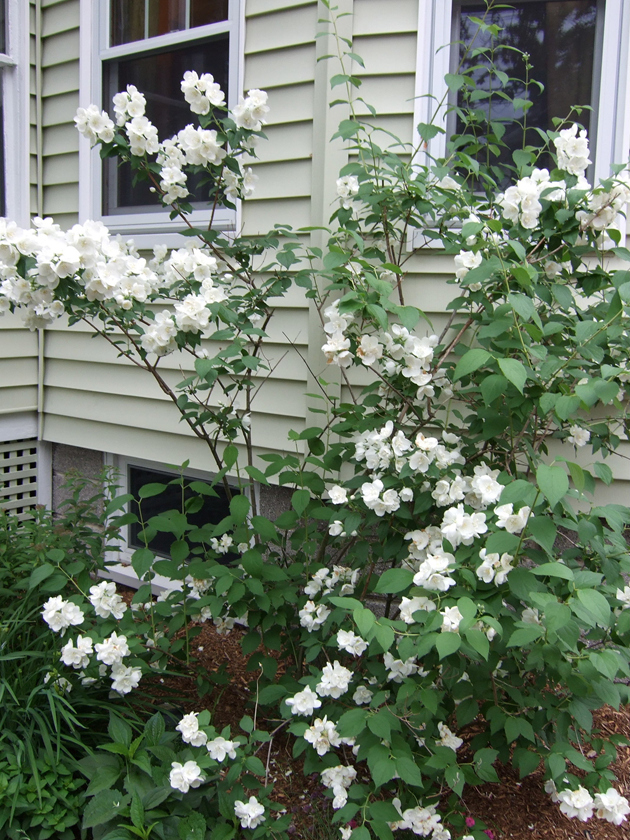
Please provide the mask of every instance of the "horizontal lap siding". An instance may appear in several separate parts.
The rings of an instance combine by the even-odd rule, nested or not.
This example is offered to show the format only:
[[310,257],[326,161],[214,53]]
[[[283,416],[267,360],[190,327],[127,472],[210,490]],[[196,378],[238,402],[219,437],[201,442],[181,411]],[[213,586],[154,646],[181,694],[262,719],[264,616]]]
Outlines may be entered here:
[[20,318],[16,315],[0,316],[0,416],[16,413],[36,410],[38,398],[37,390],[38,374],[38,343],[37,334],[22,327]]
[[65,229],[78,221],[78,138],[72,121],[78,107],[79,73],[79,0],[59,0],[55,2],[42,3],[41,30],[42,113],[43,193],[43,213],[54,217]]

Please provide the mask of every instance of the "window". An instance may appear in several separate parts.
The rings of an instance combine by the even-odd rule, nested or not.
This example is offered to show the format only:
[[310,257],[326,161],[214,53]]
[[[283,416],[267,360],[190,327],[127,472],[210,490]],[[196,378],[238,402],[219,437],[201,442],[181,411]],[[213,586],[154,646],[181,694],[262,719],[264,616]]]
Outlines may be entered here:
[[[146,485],[156,483],[166,485],[166,489],[157,495],[142,500],[142,517],[144,522],[168,510],[181,510],[181,486],[169,484],[176,475],[137,464],[128,463],[127,487],[129,492],[137,499],[141,488]],[[213,488],[216,496],[203,496],[204,504],[201,510],[187,513],[188,522],[198,528],[208,524],[215,525],[230,514],[228,497],[222,484],[218,483]],[[168,556],[173,537],[172,533],[160,532],[150,541],[148,547],[156,554]],[[145,547],[145,542],[139,537],[143,525],[139,522],[130,524],[127,543],[131,550]],[[191,475],[185,474],[186,483],[200,480]],[[189,499],[196,494],[185,488],[185,498]],[[138,515],[139,509],[137,503],[132,503],[131,510]],[[234,554],[225,554],[226,562],[234,558]],[[229,487],[233,494],[239,494],[238,488]]]
[[[148,484],[157,483],[166,485],[180,474],[153,462],[121,456],[105,455],[105,462],[115,468],[119,475],[119,495],[129,493],[137,496],[140,488]],[[141,526],[135,523],[123,529],[124,542],[119,544],[116,550],[107,552],[107,576],[116,581],[132,587],[138,587],[138,579],[131,566],[131,558],[136,549],[145,547],[139,536]],[[187,514],[189,522],[201,527],[205,524],[217,524],[229,514],[229,502],[222,485],[218,483],[213,487],[218,496],[204,496],[204,506],[200,512]],[[143,521],[166,511],[181,508],[181,490],[179,486],[171,486],[164,493],[144,499],[142,503]],[[167,556],[174,537],[168,532],[159,533],[149,546],[157,556]],[[183,477],[188,481],[201,481],[208,484],[212,483],[212,476],[207,473],[188,468]],[[154,593],[173,588],[178,583],[158,574],[153,581]],[[227,563],[236,559],[237,555],[229,553],[217,559]],[[237,487],[229,485],[233,495],[240,492]],[[132,504],[129,509],[137,515],[137,507]]]
[[[550,127],[551,116],[565,116],[571,105],[590,104],[594,109],[590,116],[583,112],[581,122],[590,122],[591,147],[595,150],[594,175],[595,180],[609,176],[611,163],[627,160],[630,147],[629,59],[630,27],[630,5],[624,0],[513,0],[509,4],[513,9],[497,10],[493,13],[520,48],[528,50],[537,61],[533,74],[547,83],[545,94],[536,100],[530,112],[541,127]],[[443,76],[457,66],[457,47],[453,42],[466,33],[470,17],[484,8],[484,4],[470,0],[428,0],[420,4],[418,28],[418,54],[416,84],[415,124],[430,122],[435,103],[447,95]],[[431,141],[428,151],[433,158],[443,156],[445,148],[445,135],[439,135]],[[452,43],[451,50],[439,48]]]
[[[535,128],[546,130],[553,127],[553,118],[566,118],[574,105],[587,104],[593,107],[593,112],[586,109],[572,119],[578,119],[588,131],[592,155],[596,149],[596,125],[591,126],[591,114],[597,111],[597,88],[592,81],[601,77],[601,48],[604,4],[603,0],[526,0],[489,10],[478,0],[455,0],[453,4],[453,43],[460,46],[451,48],[451,72],[472,71],[476,91],[482,91],[491,97],[471,102],[471,106],[484,114],[483,125],[491,118],[505,126],[503,140],[507,147],[503,149],[499,161],[506,165],[512,164],[512,152],[522,145],[523,133],[520,123],[527,125],[525,140],[536,145],[540,139]],[[484,57],[475,55],[468,47],[489,49],[506,43],[518,50],[498,50],[495,57],[496,66],[510,78],[502,89],[512,98],[532,102],[527,112],[491,92],[498,87],[498,81],[486,71]],[[501,29],[497,38],[480,30],[476,22],[480,19]],[[529,55],[530,77],[543,85],[543,90],[533,83],[527,87],[527,75],[522,53]],[[461,123],[452,112],[448,133],[461,129]],[[458,96],[459,106],[465,102],[463,89]],[[543,160],[538,164],[548,166],[551,161]]]
[[[236,102],[239,85],[240,44],[242,4],[239,0],[99,0],[81,0],[81,105],[95,103],[112,113],[111,97],[131,83],[146,95],[147,115],[157,128],[160,139],[165,139],[197,119],[183,99],[180,84],[186,70],[211,73],[226,93],[228,104]],[[169,219],[169,211],[161,206],[145,181],[133,185],[130,167],[119,167],[114,159],[101,163],[97,150],[87,151],[82,141],[80,189],[80,218],[101,218],[112,231],[133,235],[141,246],[154,245],[154,235],[180,231],[182,222]],[[227,230],[236,224],[234,212],[226,209],[214,215],[219,226]],[[201,223],[208,218],[209,210],[200,203],[194,203],[193,223]],[[161,235],[160,242],[176,243]]]
[[[29,4],[20,0],[0,0],[0,215],[10,217],[21,225],[28,226],[30,217],[29,208],[30,137],[29,66]],[[10,115],[10,120],[5,120],[6,115]]]

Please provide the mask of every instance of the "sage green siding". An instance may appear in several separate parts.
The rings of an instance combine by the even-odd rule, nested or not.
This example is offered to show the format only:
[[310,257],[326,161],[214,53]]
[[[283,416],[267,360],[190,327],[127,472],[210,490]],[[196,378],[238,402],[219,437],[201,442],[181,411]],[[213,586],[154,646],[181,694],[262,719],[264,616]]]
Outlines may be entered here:
[[79,0],[43,0],[41,12],[41,55],[42,185],[43,189],[42,212],[47,216],[53,216],[62,227],[67,228],[78,221],[78,137],[72,121],[78,106],[79,72]]

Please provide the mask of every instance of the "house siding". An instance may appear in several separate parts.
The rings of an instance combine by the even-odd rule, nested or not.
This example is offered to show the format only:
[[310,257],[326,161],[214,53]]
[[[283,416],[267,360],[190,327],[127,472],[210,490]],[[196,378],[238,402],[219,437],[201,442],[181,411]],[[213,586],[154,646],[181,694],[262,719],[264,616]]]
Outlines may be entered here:
[[[339,71],[335,60],[317,61],[335,48],[330,37],[315,38],[326,10],[314,0],[246,0],[242,89],[263,88],[269,93],[268,141],[259,144],[260,159],[251,164],[258,178],[256,193],[242,209],[242,232],[254,236],[287,221],[295,228],[325,225],[336,205],[335,178],[349,156],[339,141],[330,142],[337,124],[348,113],[345,106],[328,107],[342,89],[330,90],[330,78]],[[170,463],[190,459],[193,468],[212,470],[207,450],[178,419],[178,414],[147,374],[132,367],[101,340],[91,340],[87,329],[57,325],[46,331],[38,368],[38,336],[19,328],[17,320],[0,321],[0,411],[21,411],[39,404],[43,409],[44,440]],[[80,0],[42,0],[39,21],[32,10],[32,110],[31,209],[54,217],[65,229],[78,221],[79,139],[72,121],[79,103]],[[352,14],[339,20],[343,36],[353,39],[353,50],[364,58],[365,68],[353,65],[352,70],[362,81],[360,95],[378,110],[378,124],[407,144],[413,142],[415,81],[419,0],[336,0],[340,11]],[[315,377],[322,375],[342,395],[338,369],[327,367],[320,349],[323,340],[319,315],[297,287],[281,300],[270,327],[269,358],[271,371],[254,404],[252,429],[259,454],[284,448],[289,429],[309,425],[310,394],[316,391]],[[446,308],[454,293],[446,281],[453,274],[453,259],[431,249],[408,260],[404,285],[405,302],[417,305],[428,315],[427,332],[441,331],[446,322]],[[181,380],[180,361],[170,356],[161,363],[171,385]],[[630,480],[630,460],[615,459],[615,474],[624,482]],[[314,245],[325,245],[324,233],[304,233],[304,240]],[[363,373],[352,372],[353,382],[361,384]],[[19,365],[8,365],[8,360],[19,357]],[[369,113],[359,102],[358,114]],[[40,44],[34,39],[39,28]]]

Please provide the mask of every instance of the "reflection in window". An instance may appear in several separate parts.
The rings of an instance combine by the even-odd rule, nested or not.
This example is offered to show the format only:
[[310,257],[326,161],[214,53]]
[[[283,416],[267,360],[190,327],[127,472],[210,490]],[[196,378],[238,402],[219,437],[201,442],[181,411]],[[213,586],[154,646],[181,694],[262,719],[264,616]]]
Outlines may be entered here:
[[[597,64],[598,14],[598,0],[534,0],[534,2],[511,2],[510,7],[490,10],[484,18],[485,4],[461,2],[455,24],[460,26],[456,38],[461,41],[459,59],[463,70],[474,68],[475,91],[491,91],[499,88],[498,79],[489,74],[484,56],[470,53],[464,57],[464,45],[472,44],[473,50],[506,44],[528,54],[531,66],[530,78],[540,82],[544,89],[533,83],[526,90],[524,61],[519,53],[510,49],[498,49],[494,57],[497,68],[507,74],[509,80],[502,90],[512,99],[528,99],[533,103],[526,114],[496,93],[485,99],[474,100],[470,104],[480,112],[482,126],[479,133],[483,135],[485,123],[490,119],[503,123],[506,129],[503,139],[509,148],[500,155],[499,164],[512,164],[511,152],[527,143],[535,143],[540,139],[534,128],[546,130],[553,128],[553,117],[566,118],[573,105],[596,105],[593,94],[593,74]],[[501,30],[496,38],[478,29],[474,17],[483,18],[487,24],[496,24]],[[596,122],[588,110],[584,110],[578,119],[587,129]],[[527,132],[524,139],[521,127],[513,120],[526,121]],[[464,92],[460,91],[458,105],[464,104]],[[463,127],[458,123],[458,133]]]
[[114,46],[228,20],[228,0],[173,0],[111,0],[110,31],[110,44]]

